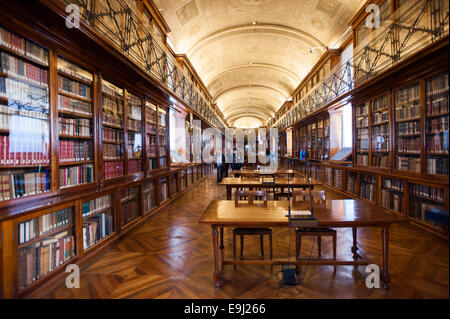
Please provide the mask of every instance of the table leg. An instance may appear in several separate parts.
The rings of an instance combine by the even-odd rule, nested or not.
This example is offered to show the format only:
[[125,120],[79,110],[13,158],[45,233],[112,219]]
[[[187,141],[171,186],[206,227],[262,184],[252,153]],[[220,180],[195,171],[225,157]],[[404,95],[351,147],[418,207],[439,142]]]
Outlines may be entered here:
[[353,258],[354,260],[358,259],[358,255],[357,250],[358,252],[357,241],[357,229],[356,227],[352,227],[353,241],[353,245],[351,249],[351,250],[353,254]]
[[388,260],[389,250],[388,252],[389,244],[389,233],[388,226],[386,226],[382,228],[382,242],[383,262],[383,270],[382,274],[383,288],[385,289],[389,289],[390,285],[391,279],[388,268]]
[[213,249],[214,253],[214,274],[213,272],[214,286],[217,288],[221,287],[220,286],[220,276],[221,278],[220,269],[220,262],[219,249],[218,230],[218,226],[212,225],[213,248]]
[[220,249],[223,250],[224,248],[224,228],[222,227],[220,227]]
[[231,187],[227,186],[227,200],[231,200],[232,198],[232,191]]

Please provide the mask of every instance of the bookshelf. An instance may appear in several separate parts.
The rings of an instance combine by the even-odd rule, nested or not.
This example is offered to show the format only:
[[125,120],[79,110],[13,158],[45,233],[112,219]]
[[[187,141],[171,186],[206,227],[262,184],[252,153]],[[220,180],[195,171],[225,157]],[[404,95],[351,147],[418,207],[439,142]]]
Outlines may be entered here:
[[125,188],[120,191],[120,196],[121,218],[121,226],[124,227],[140,217],[140,189],[138,185],[133,187]]
[[444,188],[428,185],[424,185],[413,183],[408,184],[409,192],[409,199],[410,203],[409,205],[408,216],[422,224],[430,226],[448,234],[449,209],[445,207],[445,190]]
[[20,218],[17,224],[17,259],[20,266],[18,269],[18,283],[19,293],[24,290],[47,277],[56,270],[61,268],[76,257],[75,222],[75,206],[73,204],[63,208],[61,207],[50,212],[46,211],[32,218],[28,217]]
[[354,195],[358,195],[359,194],[358,189],[358,173],[353,171],[347,171],[346,174],[346,191]]
[[368,102],[355,106],[355,114],[356,136],[356,143],[355,147],[356,159],[356,165],[363,166],[368,166],[369,162],[369,124],[368,120],[369,102]]
[[390,119],[389,112],[389,95],[384,95],[373,100],[371,104],[370,124],[371,128],[371,166],[381,168],[389,168],[389,151],[390,149],[389,144],[390,136],[389,123]]
[[364,174],[360,174],[360,194],[361,198],[363,198],[369,201],[374,202],[376,201],[376,186],[377,180],[376,176],[372,175]]
[[421,173],[421,160],[420,156],[421,152],[421,125],[420,120],[421,116],[420,105],[420,83],[416,83],[394,91],[395,124],[396,132],[396,145],[395,149],[396,155],[396,168],[401,171],[406,171],[416,173]]
[[0,43],[0,163],[0,180],[2,187],[0,201],[6,201],[48,192],[51,190],[51,184],[50,127],[49,78],[49,50],[4,28],[0,27],[1,38]]
[[95,182],[94,126],[93,91],[93,74],[73,63],[61,56],[58,56],[57,71],[58,69],[58,95],[57,99],[58,117],[58,133],[60,177],[60,188],[66,188]]
[[144,183],[144,210],[145,214],[146,214],[151,211],[155,206],[156,208],[156,187],[155,182],[156,181],[152,180]]
[[323,128],[324,132],[323,135],[323,158],[320,159],[327,160],[330,158],[330,119],[329,117],[324,120],[323,121]]
[[150,171],[158,168],[158,164],[157,160],[158,156],[157,151],[157,142],[156,138],[157,134],[157,107],[148,101],[146,101],[146,132],[147,144],[146,149],[147,147],[148,170]]
[[426,108],[425,106],[426,116],[425,118],[426,122],[426,170],[428,174],[444,175],[448,176],[449,172],[449,123],[449,84],[448,71],[426,79]]
[[178,193],[178,173],[173,173],[175,174],[170,175],[170,197],[172,197]]
[[127,93],[127,123],[126,127],[127,133],[127,154],[128,174],[131,174],[143,172],[142,151],[143,147],[142,126],[142,99],[128,92]]
[[158,133],[159,155],[159,168],[167,168],[169,164],[168,161],[168,147],[167,149],[168,143],[168,115],[166,111],[162,107],[158,107]]
[[83,250],[87,250],[106,239],[116,231],[116,227],[114,207],[114,199],[112,194],[106,195],[82,202],[81,208],[82,212],[82,226]]
[[168,177],[162,177],[159,179],[160,191],[160,203],[162,203],[166,202],[169,198],[168,181]]
[[403,213],[403,204],[405,184],[403,180],[394,179],[383,177],[381,179],[381,194],[380,205],[385,208],[389,209],[398,213]]
[[343,173],[341,169],[333,168],[333,186],[339,189],[341,189],[343,186]]
[[102,95],[101,99],[102,103],[102,148],[103,170],[103,175],[105,180],[120,177],[124,175],[124,93],[122,89],[111,83],[103,79],[102,78],[101,84],[102,84],[101,88]]

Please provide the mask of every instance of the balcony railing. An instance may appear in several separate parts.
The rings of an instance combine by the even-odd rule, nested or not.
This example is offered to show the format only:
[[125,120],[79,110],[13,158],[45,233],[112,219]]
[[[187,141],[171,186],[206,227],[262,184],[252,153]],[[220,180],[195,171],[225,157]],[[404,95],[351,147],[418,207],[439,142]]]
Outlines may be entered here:
[[426,46],[448,35],[449,29],[449,7],[448,0],[420,0],[413,2],[403,13],[396,12],[391,15],[390,23],[383,29],[376,33],[372,40],[356,50],[357,54],[346,62],[332,70],[329,76],[317,85],[294,106],[274,123],[269,123],[273,126],[283,129],[293,124],[325,106],[360,85],[368,81],[383,71],[387,70]]
[[96,32],[107,39],[136,64],[160,82],[175,95],[187,104],[215,127],[224,128],[225,124],[220,117],[189,79],[188,75],[178,66],[171,54],[157,43],[149,31],[133,12],[131,8],[122,0],[57,0],[64,5],[77,5],[80,10],[80,19],[89,25]]

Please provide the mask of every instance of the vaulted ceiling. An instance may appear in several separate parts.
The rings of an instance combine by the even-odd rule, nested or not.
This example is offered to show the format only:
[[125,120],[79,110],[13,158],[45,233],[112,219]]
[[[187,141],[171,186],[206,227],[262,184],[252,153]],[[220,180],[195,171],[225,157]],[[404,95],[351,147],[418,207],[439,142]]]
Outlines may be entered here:
[[169,36],[174,44],[177,53],[186,53],[230,125],[239,127],[252,126],[259,124],[265,125],[280,107],[291,97],[291,94],[325,51],[317,48],[310,53],[310,48],[336,45],[348,27],[348,23],[366,0],[179,0],[153,0],[172,30]]

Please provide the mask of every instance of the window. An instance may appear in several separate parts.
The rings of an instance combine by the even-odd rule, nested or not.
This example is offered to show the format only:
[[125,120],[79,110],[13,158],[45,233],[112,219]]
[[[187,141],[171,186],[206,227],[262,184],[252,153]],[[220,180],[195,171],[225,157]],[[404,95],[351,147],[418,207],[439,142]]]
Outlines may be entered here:
[[352,125],[353,127],[352,114],[352,105],[349,103],[342,107],[342,126],[341,124],[342,132],[342,147],[351,147],[353,146]]

